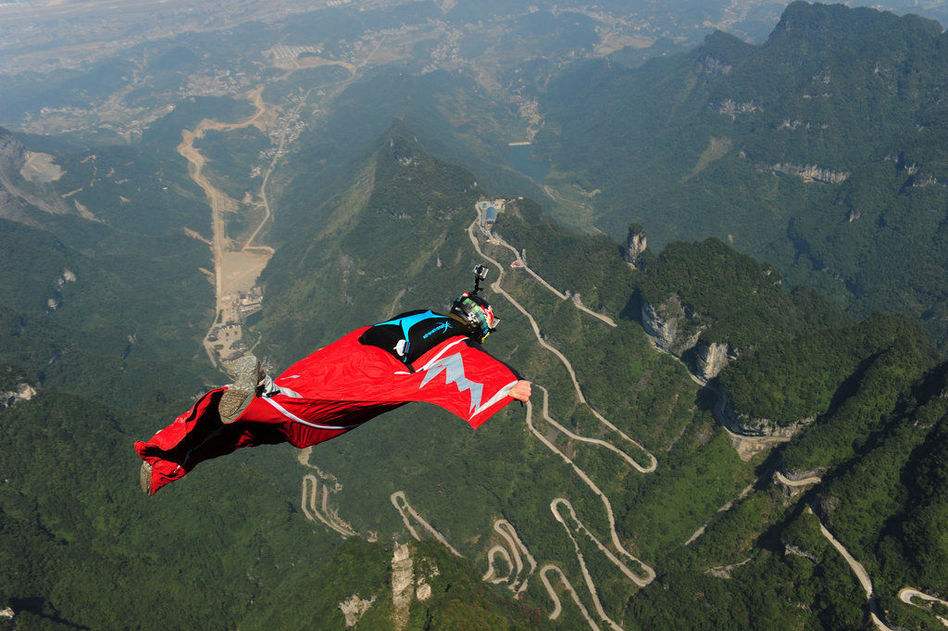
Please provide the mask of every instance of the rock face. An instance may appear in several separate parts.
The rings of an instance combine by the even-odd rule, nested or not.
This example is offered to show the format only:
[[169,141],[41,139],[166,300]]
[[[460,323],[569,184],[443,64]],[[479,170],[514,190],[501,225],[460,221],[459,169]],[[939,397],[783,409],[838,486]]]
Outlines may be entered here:
[[0,391],[0,409],[4,409],[10,407],[19,401],[28,401],[35,397],[38,393],[34,387],[27,383],[20,383],[14,391]]
[[707,381],[716,377],[736,356],[732,351],[728,343],[711,342],[701,341],[696,345],[695,352],[695,368],[698,376]]
[[744,436],[789,438],[798,433],[801,429],[814,421],[816,417],[807,417],[788,423],[781,423],[767,418],[753,417],[748,414],[737,411],[731,406],[726,391],[719,389],[717,400],[714,407],[714,415],[719,422],[733,432]]
[[0,127],[0,162],[7,164],[16,166],[17,172],[25,161],[26,151],[25,147],[6,129]]
[[641,258],[647,247],[647,238],[643,229],[639,226],[633,224],[629,229],[626,243],[622,252],[624,260],[634,269],[638,269],[641,265]]
[[355,626],[366,612],[376,600],[376,596],[366,599],[362,599],[356,593],[349,598],[338,604],[344,616],[346,627],[350,628]]
[[391,564],[392,612],[393,627],[397,630],[405,629],[408,625],[411,604],[414,593],[414,579],[413,562],[410,545],[396,543]]
[[641,320],[646,333],[652,338],[658,347],[676,355],[680,355],[695,346],[704,327],[696,323],[692,315],[687,313],[678,296],[674,295],[655,306],[643,300],[641,310]]
[[51,214],[68,214],[72,208],[57,194],[47,187],[34,185],[22,178],[20,172],[26,162],[27,151],[23,144],[8,131],[0,126],[0,191],[5,199],[0,199],[0,210],[6,218],[20,221],[24,219],[13,214],[11,208],[15,200]]
[[849,179],[850,173],[845,171],[836,171],[829,169],[823,168],[817,165],[804,165],[802,166],[789,163],[777,163],[771,168],[775,171],[798,177],[806,183],[818,182],[832,184],[839,184]]

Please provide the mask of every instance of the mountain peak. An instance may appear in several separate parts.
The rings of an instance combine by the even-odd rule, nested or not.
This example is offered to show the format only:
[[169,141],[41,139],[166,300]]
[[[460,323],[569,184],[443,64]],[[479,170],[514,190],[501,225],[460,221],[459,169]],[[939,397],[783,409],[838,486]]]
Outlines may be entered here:
[[942,27],[938,22],[911,14],[902,16],[887,11],[864,7],[851,8],[842,4],[809,3],[802,0],[796,0],[787,6],[767,42],[771,44],[783,41],[802,41],[826,46],[837,45],[842,41],[854,42],[857,38],[863,41],[867,38],[887,40],[891,38],[917,37],[930,38],[942,35]]
[[710,54],[726,62],[733,63],[744,57],[748,53],[754,49],[754,46],[729,33],[719,30],[715,30],[706,36],[702,46],[699,50],[704,54]]

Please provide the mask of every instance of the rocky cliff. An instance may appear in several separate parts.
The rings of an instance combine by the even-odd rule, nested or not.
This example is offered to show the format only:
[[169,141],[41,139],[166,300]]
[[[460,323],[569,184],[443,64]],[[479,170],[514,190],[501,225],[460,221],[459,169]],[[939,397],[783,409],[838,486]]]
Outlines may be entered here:
[[694,367],[699,377],[707,381],[716,377],[736,356],[736,352],[732,351],[730,344],[723,342],[709,342],[702,340],[694,348]]
[[23,162],[25,161],[26,149],[9,131],[4,128],[0,127],[0,164],[8,165],[6,164],[17,165],[17,171],[21,167]]
[[641,311],[641,321],[646,332],[659,348],[675,355],[682,359],[696,377],[706,382],[716,377],[732,361],[737,358],[737,351],[727,342],[712,342],[700,338],[707,328],[700,316],[683,304],[677,294],[655,305],[643,300]]
[[654,305],[643,300],[641,308],[641,319],[643,327],[658,347],[680,357],[684,353],[695,346],[704,328],[683,304],[677,295],[673,295],[665,300]]
[[[714,407],[714,415],[719,422],[733,432],[744,436],[791,437],[815,420],[815,417],[797,419],[787,423],[773,419],[752,416],[734,409],[725,390],[718,387],[717,394],[717,400]],[[795,477],[797,472],[791,472]]]
[[623,258],[633,269],[637,269],[641,267],[643,255],[647,248],[647,238],[643,228],[637,224],[633,224],[629,229],[625,246],[623,247],[622,252]]
[[10,407],[19,401],[28,401],[35,397],[38,393],[34,387],[27,383],[19,383],[15,390],[7,391],[0,391],[0,409]]
[[0,217],[27,223],[36,223],[28,220],[29,213],[25,206],[31,206],[51,214],[63,214],[72,212],[73,208],[66,204],[61,197],[49,188],[35,185],[23,179],[20,172],[26,161],[27,150],[21,142],[7,130],[0,126]]

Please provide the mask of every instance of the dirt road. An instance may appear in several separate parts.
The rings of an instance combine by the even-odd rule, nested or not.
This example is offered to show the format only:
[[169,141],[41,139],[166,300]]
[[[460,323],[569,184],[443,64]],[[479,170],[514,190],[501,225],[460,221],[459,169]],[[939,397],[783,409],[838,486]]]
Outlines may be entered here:
[[[193,144],[203,137],[207,131],[229,131],[257,125],[268,109],[262,99],[263,85],[246,94],[256,109],[254,114],[240,121],[227,123],[211,119],[204,119],[192,130],[182,130],[182,139],[177,148],[177,153],[187,160],[189,176],[203,191],[211,209],[212,217],[212,247],[214,263],[215,317],[204,341],[204,346],[213,364],[219,365],[218,358],[208,337],[213,329],[222,324],[223,296],[242,291],[250,291],[272,255],[272,249],[253,248],[253,251],[242,248],[237,250],[228,249],[229,240],[226,231],[224,213],[233,212],[237,209],[237,202],[213,185],[203,173],[207,160]],[[267,208],[269,204],[262,188],[261,192]]]

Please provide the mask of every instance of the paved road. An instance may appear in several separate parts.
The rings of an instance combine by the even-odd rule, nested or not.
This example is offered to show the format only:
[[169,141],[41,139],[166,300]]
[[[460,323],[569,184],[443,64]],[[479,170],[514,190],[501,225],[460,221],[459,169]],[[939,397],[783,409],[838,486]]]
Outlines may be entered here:
[[883,622],[883,615],[874,598],[872,582],[863,565],[855,559],[841,543],[835,538],[809,506],[805,510],[816,517],[822,534],[840,554],[847,563],[865,592],[870,614],[870,619],[876,628],[882,631],[896,631]]
[[[630,580],[639,587],[647,586],[655,577],[654,570],[629,552],[623,545],[616,530],[614,512],[609,499],[584,470],[541,433],[533,424],[533,405],[529,401],[526,405],[526,423],[529,430],[549,449],[559,456],[602,501],[609,524],[610,540],[619,555],[603,543],[580,521],[571,503],[564,497],[555,497],[550,506],[553,516],[564,528],[571,541],[599,619],[614,630],[621,630],[621,626],[611,619],[602,606],[597,587],[589,572],[575,534],[582,534]],[[502,295],[528,319],[538,343],[556,356],[568,371],[578,401],[587,406],[598,420],[646,455],[649,464],[642,465],[627,453],[606,440],[581,436],[571,431],[549,415],[549,391],[537,384],[543,396],[542,418],[548,423],[571,439],[612,451],[638,471],[648,474],[657,468],[656,458],[588,404],[569,360],[564,354],[544,340],[534,316],[502,288],[504,269],[496,260],[484,254],[474,233],[475,220],[467,230],[474,249],[498,269],[498,278],[491,286],[492,290]],[[487,551],[488,567],[481,580],[494,584],[506,583],[516,597],[523,593],[537,565],[536,560],[520,539],[513,525],[503,519],[494,521],[494,529],[507,545],[496,544]],[[560,567],[548,562],[540,569],[540,578],[555,607],[548,617],[553,621],[559,618],[562,608],[559,596],[548,575],[554,572],[592,630],[598,631],[600,627],[586,608]],[[463,556],[408,503],[403,490],[391,494],[391,502],[399,512],[408,531],[414,538],[420,540],[420,534],[411,521],[419,524],[455,555]],[[499,576],[495,567],[496,557],[501,557],[509,569],[507,575]],[[638,572],[632,570],[625,560],[639,568]],[[544,282],[544,286],[556,293],[555,289]]]
[[500,294],[528,319],[538,343],[544,348],[556,356],[566,369],[573,384],[575,393],[578,401],[586,406],[595,417],[604,425],[641,451],[647,458],[649,464],[643,465],[629,456],[624,457],[637,471],[644,473],[653,472],[657,467],[657,459],[638,442],[630,437],[588,404],[571,363],[567,357],[558,349],[550,344],[542,337],[538,323],[531,313],[526,309],[501,286],[504,276],[504,268],[500,263],[483,252],[474,231],[476,220],[469,225],[467,232],[473,246],[479,255],[495,266],[498,271],[498,278],[490,285],[493,291]]
[[[493,234],[493,241],[502,246],[510,250],[521,264],[523,269],[548,290],[562,300],[568,299],[568,296],[551,285],[541,276],[531,268],[527,264],[516,249],[503,239],[500,235]],[[617,326],[614,320],[606,314],[600,313],[592,310],[583,305],[581,301],[574,298],[572,303],[580,310],[612,327]]]
[[[903,587],[898,593],[898,598],[905,603],[917,607],[929,609],[926,605],[921,605],[913,602],[913,599],[918,599],[932,603],[938,603],[945,607],[948,607],[948,601],[929,595],[911,587]],[[935,614],[935,616],[944,626],[948,627],[948,618]]]

